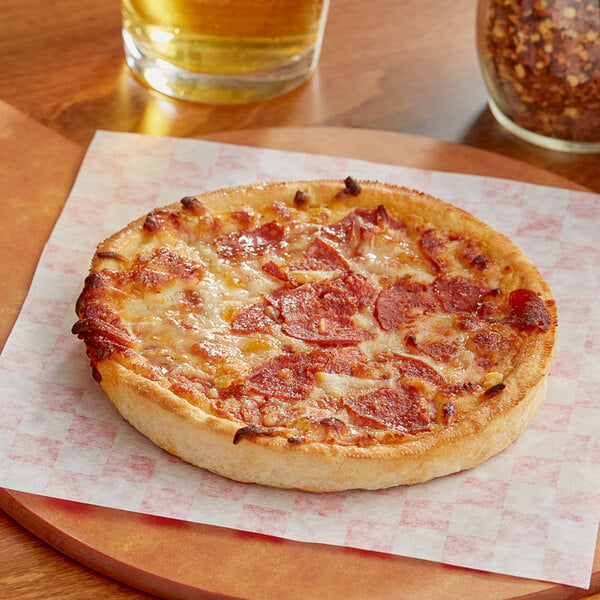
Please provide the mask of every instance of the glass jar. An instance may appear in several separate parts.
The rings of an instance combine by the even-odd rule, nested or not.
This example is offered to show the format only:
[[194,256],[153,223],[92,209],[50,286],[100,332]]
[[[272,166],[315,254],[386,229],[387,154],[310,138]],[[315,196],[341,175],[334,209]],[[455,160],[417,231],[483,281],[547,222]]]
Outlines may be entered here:
[[600,152],[600,0],[479,0],[477,23],[478,54],[484,80],[488,89],[490,110],[499,122],[511,132],[528,141],[551,149],[575,152]]

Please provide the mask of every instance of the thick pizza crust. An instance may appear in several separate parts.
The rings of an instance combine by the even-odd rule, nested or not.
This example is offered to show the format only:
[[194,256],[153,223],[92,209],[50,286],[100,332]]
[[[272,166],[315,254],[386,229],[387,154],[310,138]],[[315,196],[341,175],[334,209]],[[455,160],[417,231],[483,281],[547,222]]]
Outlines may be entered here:
[[[357,198],[348,196],[342,200],[350,206],[374,208],[383,203],[393,204],[398,214],[417,213],[429,223],[446,230],[463,232],[477,239],[490,254],[511,265],[518,286],[535,289],[548,306],[552,317],[549,331],[527,337],[501,393],[487,399],[462,418],[443,427],[410,436],[404,442],[359,446],[322,443],[291,444],[279,436],[252,436],[235,445],[231,442],[242,424],[205,412],[156,382],[129,369],[115,356],[97,362],[95,366],[103,389],[125,419],[160,447],[190,463],[239,481],[318,492],[325,492],[356,488],[373,489],[420,482],[473,467],[504,449],[523,432],[543,401],[556,336],[556,311],[549,288],[538,272],[508,239],[465,212],[419,192],[372,182],[361,182],[362,192]],[[326,206],[343,185],[340,181],[319,181],[269,184],[222,190],[196,197],[205,205],[223,210],[248,206],[259,212],[279,198],[287,202],[297,189],[303,189],[314,203]],[[102,257],[93,259],[91,272],[97,272],[112,260],[106,253],[127,251],[141,242],[143,217],[99,246]]]
[[281,438],[261,437],[237,446],[231,444],[238,427],[234,423],[213,417],[181,400],[169,392],[147,380],[141,381],[115,362],[102,365],[102,387],[125,419],[158,446],[188,462],[237,481],[314,492],[330,492],[351,489],[380,489],[400,485],[415,484],[474,467],[503,450],[522,434],[544,400],[546,389],[546,377],[542,378],[525,396],[503,410],[491,411],[497,414],[477,414],[467,423],[447,429],[440,436],[397,446],[386,445],[367,448],[313,444],[294,447]]

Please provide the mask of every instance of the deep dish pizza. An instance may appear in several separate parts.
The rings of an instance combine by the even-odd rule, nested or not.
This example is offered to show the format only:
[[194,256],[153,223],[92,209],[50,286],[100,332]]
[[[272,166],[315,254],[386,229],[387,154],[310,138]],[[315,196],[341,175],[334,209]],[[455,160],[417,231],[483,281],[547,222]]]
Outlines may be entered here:
[[191,463],[237,480],[314,491],[385,487],[419,482],[474,466],[506,447],[523,431],[543,400],[556,334],[556,309],[546,282],[510,241],[467,213],[427,195],[396,186],[347,180],[277,183],[227,189],[182,199],[178,204],[155,209],[99,245],[76,308],[79,319],[72,331],[85,341],[94,376],[126,420],[161,447]]

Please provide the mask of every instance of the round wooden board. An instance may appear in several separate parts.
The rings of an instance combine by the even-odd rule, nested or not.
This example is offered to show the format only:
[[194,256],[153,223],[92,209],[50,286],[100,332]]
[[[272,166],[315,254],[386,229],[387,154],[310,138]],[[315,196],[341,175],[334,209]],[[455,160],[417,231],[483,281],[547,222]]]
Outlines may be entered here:
[[[499,600],[533,598],[537,600],[574,599],[600,589],[600,543],[597,547],[591,587],[588,591],[548,583],[458,568],[420,560],[330,546],[295,542],[221,528],[132,513],[7,490],[0,490],[0,507],[26,528],[52,546],[97,571],[138,589],[169,599],[202,598],[220,598],[304,600],[308,598],[358,600],[395,598],[461,600],[480,599]],[[546,171],[494,154],[458,145],[405,134],[350,129],[313,127],[309,128],[279,128],[219,133],[205,138],[217,141],[341,156],[437,170],[496,176],[552,186],[583,189],[576,184]]]

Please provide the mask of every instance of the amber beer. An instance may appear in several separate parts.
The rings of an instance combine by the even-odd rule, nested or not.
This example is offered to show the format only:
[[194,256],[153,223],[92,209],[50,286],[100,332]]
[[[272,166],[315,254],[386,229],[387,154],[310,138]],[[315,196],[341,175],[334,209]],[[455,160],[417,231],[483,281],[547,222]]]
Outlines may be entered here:
[[137,75],[152,87],[169,95],[202,102],[229,103],[258,101],[284,93],[300,85],[313,71],[318,59],[329,0],[123,0],[122,7],[124,44],[128,64]]

